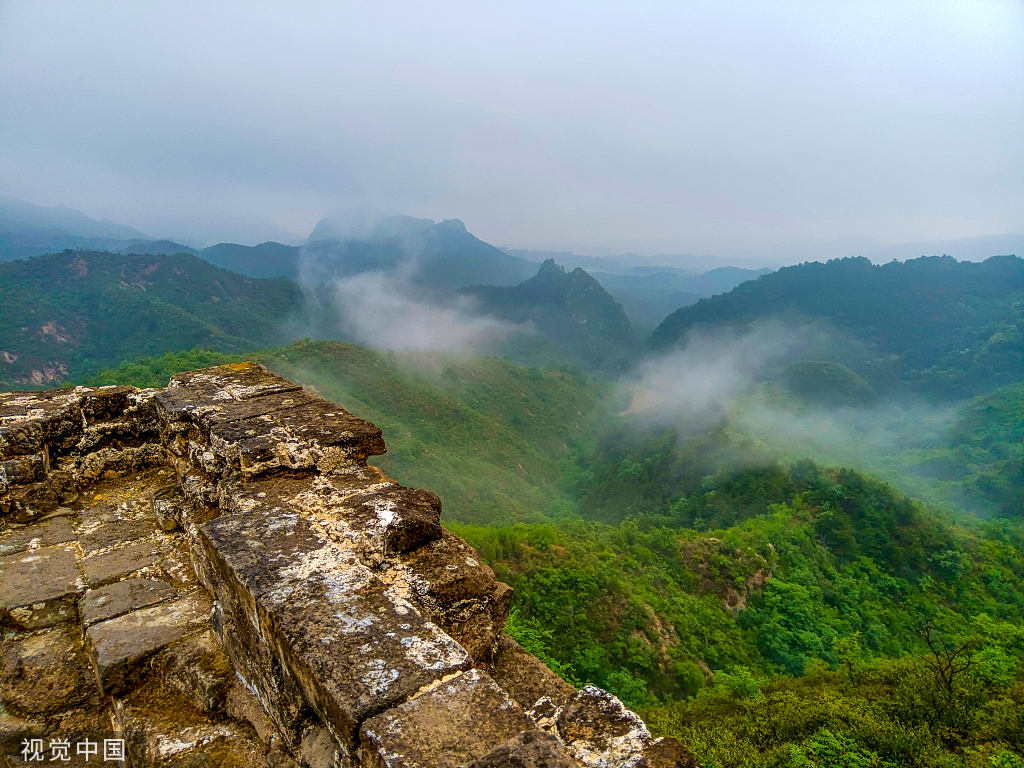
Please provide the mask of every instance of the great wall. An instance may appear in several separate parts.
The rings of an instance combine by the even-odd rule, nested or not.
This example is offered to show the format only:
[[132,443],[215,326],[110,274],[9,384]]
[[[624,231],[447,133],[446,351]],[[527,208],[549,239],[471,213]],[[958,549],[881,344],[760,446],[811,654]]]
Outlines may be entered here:
[[[512,593],[466,543],[440,526],[441,501],[429,491],[404,487],[365,462],[386,450],[380,428],[251,362],[175,375],[165,389],[140,390],[124,386],[0,394],[0,763],[177,767],[390,768],[419,766],[660,768],[697,765],[687,748],[672,739],[653,739],[642,720],[611,695],[591,685],[577,691],[503,633]],[[82,742],[125,746],[124,760],[105,760],[101,749],[80,751]],[[55,759],[52,745],[72,744]]]

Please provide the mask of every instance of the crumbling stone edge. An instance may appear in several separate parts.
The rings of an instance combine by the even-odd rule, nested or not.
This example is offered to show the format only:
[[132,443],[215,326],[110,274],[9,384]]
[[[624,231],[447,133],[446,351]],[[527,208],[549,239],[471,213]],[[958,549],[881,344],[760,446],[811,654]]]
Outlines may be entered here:
[[366,461],[386,451],[380,428],[251,362],[176,374],[162,390],[117,386],[0,395],[0,753],[15,765],[25,740],[105,736],[125,742],[129,766],[469,766],[592,766],[626,768],[697,765],[687,748],[672,739],[653,739],[645,724],[615,697],[591,685],[576,691],[502,632],[512,595],[469,545],[440,526],[441,500],[428,490],[406,488]]

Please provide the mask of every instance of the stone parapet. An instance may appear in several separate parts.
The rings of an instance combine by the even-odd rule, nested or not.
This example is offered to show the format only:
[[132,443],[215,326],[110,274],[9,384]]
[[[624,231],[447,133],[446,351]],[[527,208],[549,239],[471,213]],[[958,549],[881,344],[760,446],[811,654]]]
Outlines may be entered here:
[[676,742],[652,739],[643,723],[614,697],[591,686],[577,692],[502,633],[512,594],[469,545],[441,527],[441,501],[430,491],[404,487],[365,462],[386,450],[380,428],[250,362],[175,375],[164,390],[105,387],[0,395],[0,757],[18,765],[30,740],[123,740],[130,766],[453,766],[468,765],[581,766],[695,765],[690,754]]

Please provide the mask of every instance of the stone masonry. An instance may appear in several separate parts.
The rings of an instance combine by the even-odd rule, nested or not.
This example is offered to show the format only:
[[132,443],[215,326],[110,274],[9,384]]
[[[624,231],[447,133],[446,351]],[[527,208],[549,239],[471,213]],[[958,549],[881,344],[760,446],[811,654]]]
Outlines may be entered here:
[[[430,491],[404,487],[365,462],[386,450],[380,429],[254,363],[242,363],[175,375],[165,389],[139,390],[122,386],[0,394],[0,764],[128,765],[137,768],[257,767],[306,768],[505,766],[630,768],[697,765],[678,741],[652,738],[643,722],[613,696],[590,685],[577,692],[502,632],[512,593],[466,543],[440,526],[441,501]],[[108,740],[113,754],[123,740],[125,761],[104,760]]]

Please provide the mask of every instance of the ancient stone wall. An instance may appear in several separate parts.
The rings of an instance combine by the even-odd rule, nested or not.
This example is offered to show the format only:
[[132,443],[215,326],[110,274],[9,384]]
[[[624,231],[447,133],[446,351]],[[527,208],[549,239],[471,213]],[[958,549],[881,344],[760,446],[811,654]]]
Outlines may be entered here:
[[386,450],[380,429],[254,364],[243,363],[177,375],[160,391],[115,387],[0,394],[0,755],[12,765],[33,761],[35,747],[44,762],[92,765],[123,741],[129,766],[476,766],[662,766],[695,764],[678,742],[652,739],[644,723],[614,697],[590,685],[577,692],[502,632],[512,593],[462,540],[441,528],[439,498],[429,491],[404,487],[365,462]]

